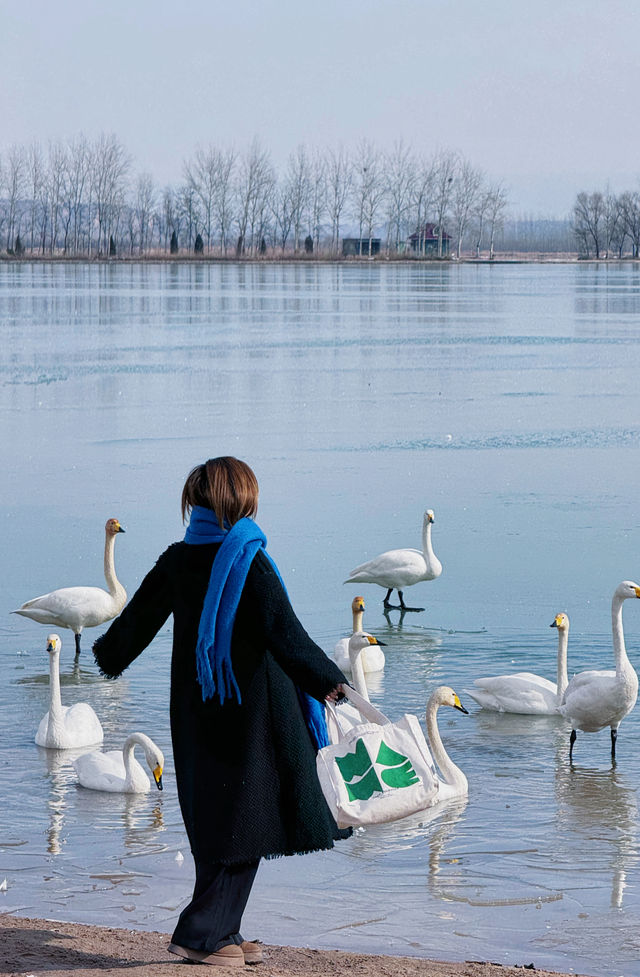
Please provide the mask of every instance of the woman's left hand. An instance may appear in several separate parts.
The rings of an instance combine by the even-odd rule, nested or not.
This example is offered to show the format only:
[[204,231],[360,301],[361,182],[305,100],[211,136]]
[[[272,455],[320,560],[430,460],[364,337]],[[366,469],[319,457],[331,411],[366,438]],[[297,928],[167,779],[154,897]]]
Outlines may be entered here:
[[344,694],[342,690],[342,686],[339,685],[326,695],[325,699],[329,700],[333,702],[337,702],[344,698]]

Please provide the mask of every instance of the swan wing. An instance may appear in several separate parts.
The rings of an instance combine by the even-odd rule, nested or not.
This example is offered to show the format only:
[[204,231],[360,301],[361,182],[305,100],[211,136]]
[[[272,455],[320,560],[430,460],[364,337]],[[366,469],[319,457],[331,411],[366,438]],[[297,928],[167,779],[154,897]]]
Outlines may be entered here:
[[[49,724],[49,710],[47,712],[40,722],[35,737],[35,741],[38,746],[47,747],[47,736]],[[67,708],[63,707],[63,715]]]
[[83,746],[101,743],[104,737],[102,726],[96,714],[90,705],[86,703],[77,703],[66,709],[64,720],[65,735],[70,741],[68,746]]
[[384,670],[386,660],[381,647],[371,646],[363,650],[361,657],[364,671],[368,674]]
[[114,617],[120,611],[119,602],[106,591],[96,587],[71,587],[60,589],[33,599],[27,602],[14,612],[32,619],[40,623],[57,625],[73,629],[96,626]]
[[363,582],[376,583],[382,586],[395,588],[407,586],[426,578],[427,566],[423,555],[419,550],[401,549],[386,552],[352,570],[346,582]]
[[556,685],[541,677],[530,673],[522,673],[513,675],[497,676],[493,678],[476,680],[474,690],[465,690],[481,707],[491,711],[527,715],[551,715],[557,713]]
[[606,726],[620,722],[633,706],[637,696],[637,684],[634,689],[622,683],[614,671],[598,671],[594,670],[580,673],[572,678],[565,691],[559,711],[574,727],[589,732],[594,732]]
[[122,751],[110,751],[105,753],[97,752],[87,753],[72,762],[80,783],[84,787],[96,790],[104,790],[114,792],[123,792],[125,780],[125,770]]
[[615,670],[611,669],[609,670],[588,670],[578,673],[571,678],[563,695],[563,701],[567,700],[568,696],[583,688],[589,688],[595,691],[600,683],[606,683],[615,680],[616,676]]

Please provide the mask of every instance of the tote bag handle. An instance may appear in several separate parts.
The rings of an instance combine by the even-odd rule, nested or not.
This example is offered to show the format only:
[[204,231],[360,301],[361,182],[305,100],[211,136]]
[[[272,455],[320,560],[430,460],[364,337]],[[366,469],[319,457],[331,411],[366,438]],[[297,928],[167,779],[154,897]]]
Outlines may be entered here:
[[[366,721],[381,725],[389,724],[389,719],[366,699],[358,693],[349,685],[342,684],[341,689],[346,697]],[[338,710],[333,702],[326,700],[325,704],[327,711],[328,732],[332,742],[339,743],[344,737],[340,726]]]

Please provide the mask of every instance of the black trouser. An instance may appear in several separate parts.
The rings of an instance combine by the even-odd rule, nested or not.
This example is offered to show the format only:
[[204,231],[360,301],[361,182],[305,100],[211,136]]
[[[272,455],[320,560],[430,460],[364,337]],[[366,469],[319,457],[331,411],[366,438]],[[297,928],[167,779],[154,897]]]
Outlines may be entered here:
[[226,945],[234,943],[240,945],[243,941],[240,930],[242,916],[259,866],[259,859],[253,863],[228,866],[219,863],[200,865],[196,862],[196,880],[192,899],[188,906],[182,911],[171,941],[180,946],[212,953]]

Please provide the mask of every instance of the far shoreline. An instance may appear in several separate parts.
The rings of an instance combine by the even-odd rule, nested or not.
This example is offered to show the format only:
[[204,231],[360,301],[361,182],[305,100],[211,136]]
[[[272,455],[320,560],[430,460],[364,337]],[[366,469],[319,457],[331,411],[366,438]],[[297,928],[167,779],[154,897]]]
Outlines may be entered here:
[[110,256],[102,255],[88,256],[52,255],[10,255],[0,252],[0,265],[10,265],[51,264],[128,266],[133,265],[262,265],[275,266],[296,265],[354,267],[378,265],[401,265],[419,268],[454,267],[464,265],[489,267],[496,266],[529,264],[564,265],[640,265],[640,257],[625,256],[621,258],[583,258],[576,253],[537,252],[533,253],[506,253],[493,258],[465,256],[459,259],[450,257],[440,258],[418,258],[380,255],[371,257],[294,255],[274,256],[231,256],[182,253],[177,255],[161,254]]

